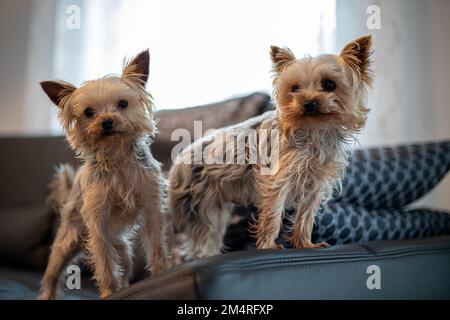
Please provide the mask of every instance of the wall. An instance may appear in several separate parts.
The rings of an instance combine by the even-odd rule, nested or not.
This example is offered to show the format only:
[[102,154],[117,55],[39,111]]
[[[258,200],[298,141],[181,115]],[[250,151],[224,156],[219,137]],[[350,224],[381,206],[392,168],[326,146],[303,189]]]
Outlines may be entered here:
[[[420,0],[371,1],[365,0],[339,0],[337,4],[337,42],[339,46],[360,35],[370,33],[374,35],[375,51],[375,86],[368,105],[372,108],[366,130],[360,139],[361,146],[383,145],[450,138],[450,90],[448,76],[450,69],[449,57],[450,47],[450,38],[447,33],[450,28],[450,2],[445,0],[424,1]],[[419,204],[450,209],[450,177],[447,177],[435,190],[419,202]],[[366,12],[368,5],[377,4],[381,9],[381,29],[372,31],[367,29],[366,22],[368,16]]]
[[1,100],[0,107],[0,134],[44,133],[48,132],[50,121],[50,113],[48,100],[40,91],[38,84],[40,80],[50,78],[52,74],[54,29],[54,12],[57,0],[34,1],[28,0],[16,0],[14,1],[0,1],[0,20],[2,24],[0,30],[0,36],[2,48],[0,52],[0,68],[1,72],[0,93]]
[[0,1],[0,19],[1,23],[0,34],[1,43],[0,58],[1,81],[0,90],[1,103],[0,110],[0,133],[6,132],[10,133],[21,129],[23,124],[25,98],[24,95],[24,90],[26,79],[26,71],[27,65],[23,62],[27,60],[29,29],[29,23],[31,11],[31,1],[23,0],[15,1]]

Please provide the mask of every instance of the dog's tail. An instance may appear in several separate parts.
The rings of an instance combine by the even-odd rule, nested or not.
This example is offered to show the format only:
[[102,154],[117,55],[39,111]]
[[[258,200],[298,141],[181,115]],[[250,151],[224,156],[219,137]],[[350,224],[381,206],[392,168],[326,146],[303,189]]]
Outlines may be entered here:
[[47,205],[51,208],[54,212],[59,214],[60,210],[67,201],[74,182],[75,172],[74,168],[69,164],[60,164],[57,168],[53,179],[48,186],[50,190],[49,194],[46,200]]

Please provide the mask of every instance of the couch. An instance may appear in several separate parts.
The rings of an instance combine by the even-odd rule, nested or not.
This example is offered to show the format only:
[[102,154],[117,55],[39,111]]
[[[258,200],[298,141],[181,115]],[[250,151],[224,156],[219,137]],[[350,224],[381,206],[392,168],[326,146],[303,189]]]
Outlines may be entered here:
[[[111,299],[337,299],[349,298],[358,299],[450,298],[450,215],[446,212],[428,208],[409,208],[410,204],[431,190],[446,174],[450,168],[450,141],[442,141],[353,151],[342,192],[325,205],[317,217],[313,237],[313,241],[326,241],[333,246],[325,249],[254,250],[254,242],[247,230],[248,223],[258,212],[257,208],[236,208],[234,224],[230,226],[225,237],[227,252],[222,255],[181,264],[155,277],[149,277],[143,271],[143,262],[139,253],[132,285],[114,294]],[[62,162],[70,162],[76,165],[77,161],[61,135],[40,137],[4,137],[0,138],[0,257],[0,299],[32,299],[36,297],[58,220],[54,213],[45,206],[46,187],[51,178],[55,166]],[[170,168],[170,151],[177,141],[171,141],[172,128],[184,128],[192,132],[194,120],[203,120],[203,130],[221,127],[241,121],[273,108],[269,97],[261,92],[215,104],[192,108],[157,112],[160,131],[152,147],[155,157],[162,162],[165,172]],[[83,268],[82,290],[66,290],[65,299],[97,299],[98,295],[87,268]]]

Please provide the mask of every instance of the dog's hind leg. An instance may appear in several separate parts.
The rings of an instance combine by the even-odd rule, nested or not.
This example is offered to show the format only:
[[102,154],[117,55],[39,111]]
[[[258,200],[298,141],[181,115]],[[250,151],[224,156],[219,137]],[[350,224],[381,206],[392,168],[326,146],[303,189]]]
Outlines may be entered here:
[[186,229],[188,240],[188,250],[190,258],[195,259],[215,255],[220,253],[223,247],[223,241],[226,230],[230,220],[233,206],[226,203],[221,203],[215,200],[205,201],[200,203],[196,217],[196,221]]
[[129,286],[130,280],[132,276],[133,270],[133,246],[132,239],[123,239],[117,241],[114,246],[120,258],[121,272],[121,280],[120,287],[125,287]]

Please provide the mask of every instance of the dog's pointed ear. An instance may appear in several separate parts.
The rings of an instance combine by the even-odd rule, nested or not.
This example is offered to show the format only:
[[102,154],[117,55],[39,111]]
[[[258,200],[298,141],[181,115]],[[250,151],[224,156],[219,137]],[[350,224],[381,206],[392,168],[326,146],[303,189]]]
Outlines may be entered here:
[[136,80],[145,86],[147,82],[149,74],[149,63],[150,59],[149,50],[147,49],[140,53],[130,60],[126,62],[122,73],[122,77],[128,78],[132,80]]
[[372,82],[372,72],[370,68],[371,67],[372,43],[372,39],[371,35],[367,35],[359,38],[347,44],[341,51],[340,56],[354,71],[358,73],[363,81],[370,85]]
[[282,48],[275,46],[271,46],[271,50],[270,52],[271,58],[273,65],[273,70],[277,73],[281,72],[286,65],[296,59],[293,53],[287,48]]
[[44,82],[40,82],[41,87],[53,103],[58,106],[61,107],[61,102],[64,98],[68,96],[76,90],[76,87],[66,82],[62,81],[42,81]]

